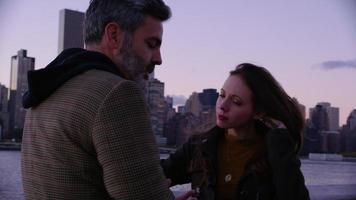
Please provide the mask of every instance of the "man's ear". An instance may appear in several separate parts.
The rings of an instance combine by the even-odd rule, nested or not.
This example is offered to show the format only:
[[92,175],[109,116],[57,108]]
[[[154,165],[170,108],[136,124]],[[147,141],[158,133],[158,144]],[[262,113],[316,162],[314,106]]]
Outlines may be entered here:
[[107,44],[111,49],[119,49],[121,48],[124,37],[124,33],[118,24],[114,22],[109,22],[105,27],[104,31],[103,38]]

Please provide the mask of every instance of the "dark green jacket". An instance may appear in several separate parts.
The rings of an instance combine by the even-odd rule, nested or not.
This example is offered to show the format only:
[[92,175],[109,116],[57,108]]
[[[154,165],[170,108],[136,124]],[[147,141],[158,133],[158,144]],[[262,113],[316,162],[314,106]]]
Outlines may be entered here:
[[[304,178],[300,170],[300,161],[295,152],[294,144],[290,138],[286,129],[276,129],[272,130],[268,130],[265,134],[267,145],[267,154],[259,160],[264,160],[268,163],[266,168],[261,172],[252,171],[254,163],[249,164],[239,182],[235,192],[236,199],[243,200],[299,200],[309,200],[309,194],[304,182]],[[193,136],[166,160],[161,160],[161,164],[165,173],[166,177],[172,180],[172,185],[190,183],[192,184],[192,189],[199,188],[199,199],[208,200],[212,200],[216,199],[217,177],[217,154],[218,140],[224,135],[224,129],[215,127],[206,133]],[[200,167],[205,165],[207,167]]]

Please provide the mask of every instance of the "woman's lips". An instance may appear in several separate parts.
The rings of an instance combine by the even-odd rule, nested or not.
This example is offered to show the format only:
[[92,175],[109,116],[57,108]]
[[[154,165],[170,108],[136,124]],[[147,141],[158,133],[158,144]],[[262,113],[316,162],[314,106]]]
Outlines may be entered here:
[[227,121],[228,119],[228,118],[222,115],[218,115],[218,119],[221,121]]

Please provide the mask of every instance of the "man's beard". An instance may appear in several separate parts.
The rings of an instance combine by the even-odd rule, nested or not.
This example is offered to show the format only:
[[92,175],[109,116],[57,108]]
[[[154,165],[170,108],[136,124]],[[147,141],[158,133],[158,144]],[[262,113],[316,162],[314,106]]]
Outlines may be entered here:
[[154,66],[153,64],[149,64],[145,63],[145,61],[132,50],[132,45],[130,36],[125,36],[124,42],[120,52],[122,64],[125,69],[129,74],[134,82],[136,82],[139,86],[144,94],[146,94],[147,90],[147,86],[148,74],[149,73],[153,72]]

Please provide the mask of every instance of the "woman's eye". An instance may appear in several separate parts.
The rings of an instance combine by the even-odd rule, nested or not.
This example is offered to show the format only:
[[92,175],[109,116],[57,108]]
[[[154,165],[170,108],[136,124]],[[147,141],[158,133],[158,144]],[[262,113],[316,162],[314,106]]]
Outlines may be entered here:
[[243,104],[239,101],[237,100],[236,100],[232,101],[235,102],[233,103],[239,106]]

